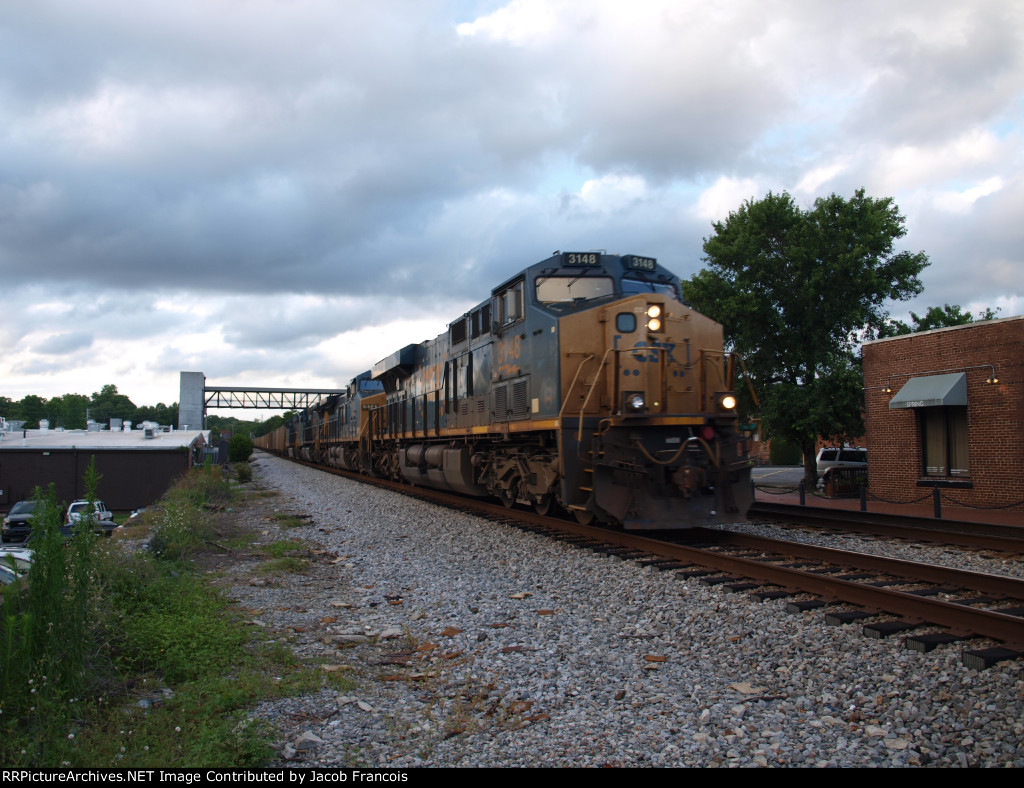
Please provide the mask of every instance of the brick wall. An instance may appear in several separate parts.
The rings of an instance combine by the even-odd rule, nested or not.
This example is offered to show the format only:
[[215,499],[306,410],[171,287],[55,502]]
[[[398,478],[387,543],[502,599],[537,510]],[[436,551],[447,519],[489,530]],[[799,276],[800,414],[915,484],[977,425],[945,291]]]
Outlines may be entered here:
[[[921,428],[916,409],[888,409],[890,400],[913,375],[965,372],[967,377],[967,408],[970,478],[971,487],[942,489],[945,501],[977,506],[994,506],[1015,503],[1014,509],[1024,509],[1024,315],[869,342],[863,346],[866,436],[869,453],[869,492],[882,498],[906,503],[931,492],[936,479],[924,476]],[[999,383],[987,384],[992,370],[982,365],[994,366]],[[887,394],[883,388],[888,384],[893,391]]]

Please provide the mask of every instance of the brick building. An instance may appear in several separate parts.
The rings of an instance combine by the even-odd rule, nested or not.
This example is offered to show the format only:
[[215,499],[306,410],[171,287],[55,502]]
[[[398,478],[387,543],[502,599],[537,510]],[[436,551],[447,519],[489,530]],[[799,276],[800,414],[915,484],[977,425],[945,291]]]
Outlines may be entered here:
[[981,507],[1007,506],[1024,512],[1024,315],[878,340],[863,344],[865,419],[869,452],[869,489],[871,494],[890,501],[908,502],[939,488],[947,503]]

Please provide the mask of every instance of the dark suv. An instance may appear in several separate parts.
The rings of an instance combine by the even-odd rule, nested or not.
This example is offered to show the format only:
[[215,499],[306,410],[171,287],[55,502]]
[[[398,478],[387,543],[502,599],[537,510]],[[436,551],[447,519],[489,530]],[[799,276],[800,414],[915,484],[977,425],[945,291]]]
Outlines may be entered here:
[[2,542],[20,542],[25,540],[31,531],[31,520],[35,513],[37,503],[34,499],[16,503],[2,520]]

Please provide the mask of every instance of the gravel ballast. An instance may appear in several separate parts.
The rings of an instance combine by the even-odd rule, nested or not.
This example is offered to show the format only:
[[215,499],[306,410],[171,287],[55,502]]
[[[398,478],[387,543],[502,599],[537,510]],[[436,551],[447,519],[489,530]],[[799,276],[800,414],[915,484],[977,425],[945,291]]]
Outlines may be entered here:
[[[961,643],[924,654],[905,649],[898,641],[862,637],[860,626],[827,627],[821,612],[789,615],[783,602],[765,602],[592,552],[309,469],[261,453],[253,464],[258,483],[280,493],[272,500],[276,509],[310,516],[309,525],[283,531],[271,521],[261,526],[264,540],[302,539],[326,557],[304,573],[267,578],[242,568],[224,582],[269,640],[286,639],[300,656],[316,657],[352,677],[354,689],[263,703],[254,713],[280,730],[281,763],[299,766],[401,767],[418,766],[1024,766],[1024,665],[1014,661],[976,672],[960,663]],[[947,561],[954,551],[935,547],[936,563]]]

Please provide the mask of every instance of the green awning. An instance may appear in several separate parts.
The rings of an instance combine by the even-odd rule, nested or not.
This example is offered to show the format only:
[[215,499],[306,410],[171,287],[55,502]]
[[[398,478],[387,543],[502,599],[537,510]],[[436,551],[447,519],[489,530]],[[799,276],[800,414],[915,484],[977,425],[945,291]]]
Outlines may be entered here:
[[966,373],[954,373],[911,378],[889,402],[889,409],[914,408],[940,406],[967,406],[967,394]]

